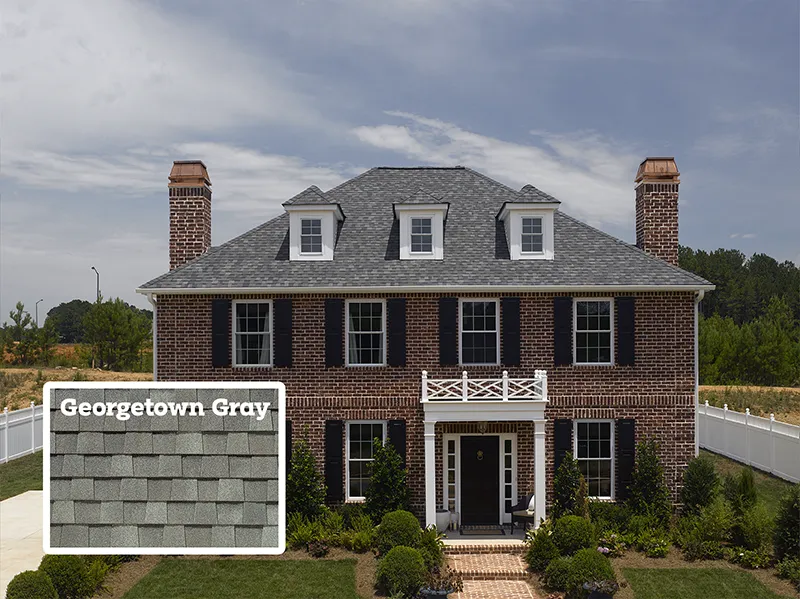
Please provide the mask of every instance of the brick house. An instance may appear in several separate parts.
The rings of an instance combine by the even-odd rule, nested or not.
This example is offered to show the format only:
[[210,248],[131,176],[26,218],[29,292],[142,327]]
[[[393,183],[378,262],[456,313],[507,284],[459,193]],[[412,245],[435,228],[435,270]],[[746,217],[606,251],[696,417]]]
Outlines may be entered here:
[[278,380],[286,384],[288,430],[308,438],[325,474],[329,502],[360,501],[368,484],[373,437],[382,437],[398,449],[408,467],[413,509],[430,525],[439,508],[459,513],[462,525],[495,525],[509,519],[505,508],[533,492],[537,519],[545,516],[555,468],[568,451],[576,455],[593,496],[617,500],[626,498],[637,440],[646,436],[658,439],[673,500],[677,500],[684,466],[695,453],[697,304],[712,284],[677,267],[679,174],[673,158],[648,158],[640,164],[635,180],[637,246],[626,244],[559,211],[559,201],[528,184],[518,192],[468,168],[374,168],[326,192],[313,186],[284,203],[285,213],[218,247],[211,247],[211,182],[202,161],[175,162],[170,177],[170,271],[137,289],[153,302],[156,380]]

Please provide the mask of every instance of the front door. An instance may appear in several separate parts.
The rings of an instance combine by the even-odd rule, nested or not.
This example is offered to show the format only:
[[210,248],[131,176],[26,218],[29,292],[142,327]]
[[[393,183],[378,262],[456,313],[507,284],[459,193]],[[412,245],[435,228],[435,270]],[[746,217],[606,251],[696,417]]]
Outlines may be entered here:
[[500,522],[499,501],[500,480],[499,475],[499,436],[462,436],[460,449],[461,471],[461,523],[469,525],[495,525]]

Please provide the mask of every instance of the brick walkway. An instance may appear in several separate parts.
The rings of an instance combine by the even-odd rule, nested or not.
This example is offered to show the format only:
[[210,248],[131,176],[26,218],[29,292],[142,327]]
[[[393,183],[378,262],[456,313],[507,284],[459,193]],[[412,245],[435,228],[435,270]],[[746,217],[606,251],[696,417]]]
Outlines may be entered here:
[[448,556],[448,562],[453,569],[459,571],[465,580],[496,580],[500,579],[513,580],[523,580],[527,578],[526,566],[520,554],[493,553],[495,554],[460,554]]
[[475,580],[473,581],[464,581],[464,591],[451,596],[455,599],[535,599],[535,596],[527,582],[520,580],[501,580],[481,581]]
[[447,561],[450,566],[462,574],[464,581],[464,591],[455,595],[455,599],[537,599],[527,581],[528,575],[525,563],[519,549],[515,547],[487,547],[476,546],[466,547],[447,547]]

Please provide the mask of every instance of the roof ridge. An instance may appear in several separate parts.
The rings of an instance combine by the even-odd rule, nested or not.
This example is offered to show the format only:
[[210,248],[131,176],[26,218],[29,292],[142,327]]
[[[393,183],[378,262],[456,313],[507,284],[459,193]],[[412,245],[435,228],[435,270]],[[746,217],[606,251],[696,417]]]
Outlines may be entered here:
[[497,185],[504,188],[518,196],[521,195],[519,191],[515,190],[509,186],[480,172],[469,167],[460,167],[465,169],[466,171],[478,176],[479,177]]

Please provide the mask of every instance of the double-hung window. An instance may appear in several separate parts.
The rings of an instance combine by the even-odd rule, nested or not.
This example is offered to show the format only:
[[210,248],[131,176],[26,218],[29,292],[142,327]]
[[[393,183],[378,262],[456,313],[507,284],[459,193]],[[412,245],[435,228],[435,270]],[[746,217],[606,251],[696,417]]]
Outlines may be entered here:
[[412,254],[420,254],[424,253],[428,254],[433,252],[433,241],[432,218],[428,217],[411,217],[411,237],[410,250]]
[[499,364],[499,313],[497,300],[461,300],[461,322],[460,333],[461,363],[466,365],[471,364]]
[[300,235],[301,246],[300,250],[302,254],[322,254],[322,221],[318,218],[303,218],[301,221],[301,237]]
[[348,301],[346,322],[347,328],[347,365],[383,365],[385,361],[385,313],[383,301]]
[[575,455],[581,472],[587,483],[589,496],[599,498],[613,498],[613,487],[612,483],[614,468],[613,421],[575,421]]
[[543,225],[541,217],[523,217],[521,220],[521,252],[529,254],[542,253],[544,244]]
[[583,299],[574,301],[574,346],[575,350],[574,363],[579,364],[613,364],[613,322],[612,299]]
[[381,442],[385,441],[386,423],[382,421],[355,421],[347,423],[347,500],[359,500],[364,498],[371,479],[375,445],[374,441],[377,437]]
[[234,320],[233,324],[234,348],[234,366],[268,366],[272,364],[271,307],[271,302],[267,301],[257,302],[234,302]]

